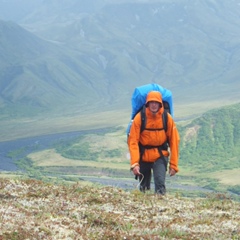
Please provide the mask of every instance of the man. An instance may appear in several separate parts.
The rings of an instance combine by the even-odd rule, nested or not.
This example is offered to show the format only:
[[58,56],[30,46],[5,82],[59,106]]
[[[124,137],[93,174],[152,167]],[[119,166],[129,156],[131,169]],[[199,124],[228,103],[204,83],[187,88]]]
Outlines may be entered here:
[[[161,93],[157,91],[152,91],[147,94],[145,109],[146,125],[143,131],[141,133],[141,113],[139,112],[135,117],[133,121],[128,139],[128,143],[131,160],[131,169],[136,177],[139,177],[140,183],[140,190],[144,192],[146,189],[150,189],[151,171],[153,170],[154,183],[155,187],[155,193],[163,195],[166,193],[165,181],[169,155],[170,155],[170,156],[169,171],[170,176],[174,176],[178,171],[178,164],[179,146],[180,138],[174,121],[169,113],[167,113],[167,131],[164,130],[164,121],[162,116],[164,112],[164,108]],[[168,144],[170,148],[170,153],[168,152]]]

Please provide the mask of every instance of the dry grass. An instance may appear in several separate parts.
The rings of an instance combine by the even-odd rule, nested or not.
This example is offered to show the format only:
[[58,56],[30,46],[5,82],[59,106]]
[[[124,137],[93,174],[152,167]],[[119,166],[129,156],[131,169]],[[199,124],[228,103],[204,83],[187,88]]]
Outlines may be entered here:
[[[122,125],[126,128],[130,120],[131,110],[130,99],[129,104],[125,109],[120,109],[108,111],[103,111],[99,112],[99,109],[93,109],[89,113],[85,108],[83,113],[81,108],[72,110],[71,113],[67,113],[59,115],[54,113],[32,117],[20,118],[18,119],[14,118],[3,120],[1,120],[0,137],[0,141],[5,141],[43,135],[67,132],[97,129]],[[203,102],[179,103],[176,102],[174,109],[174,115],[176,119],[191,119],[211,109],[238,102],[240,101],[239,100],[223,101],[208,101],[207,104],[203,104]]]
[[240,203],[233,201],[224,195],[217,195],[204,199],[188,199],[177,196],[168,196],[161,198],[151,194],[143,194],[135,190],[131,192],[127,192],[121,189],[109,187],[89,187],[83,186],[78,183],[69,186],[49,184],[33,180],[20,180],[0,179],[0,239],[13,239],[17,240],[32,239],[70,239],[140,239],[225,239],[239,239],[240,231]]
[[16,119],[14,118],[0,121],[1,122],[0,133],[0,141],[5,141],[24,138],[29,137],[45,135],[59,133],[80,131],[87,130],[99,129],[109,127],[113,127],[124,124],[126,128],[130,118],[130,108],[129,111],[117,110],[119,111],[104,111],[96,113],[93,109],[92,113],[87,113],[83,114],[82,112],[79,114],[76,113],[71,115],[54,116],[28,117],[30,118]]
[[230,185],[240,185],[240,178],[239,176],[240,168],[236,169],[228,170],[222,170],[215,173],[209,174],[209,177],[212,178],[218,179],[221,184]]
[[70,167],[77,166],[82,166],[100,168],[122,169],[126,169],[130,166],[126,162],[124,163],[120,163],[116,164],[116,162],[110,163],[108,162],[110,161],[103,161],[99,162],[95,161],[91,161],[91,159],[88,160],[90,161],[82,160],[84,161],[79,160],[75,160],[63,157],[53,149],[48,149],[41,151],[32,153],[28,155],[28,157],[34,164],[36,166],[42,167],[59,166],[63,167],[64,166],[72,166]]

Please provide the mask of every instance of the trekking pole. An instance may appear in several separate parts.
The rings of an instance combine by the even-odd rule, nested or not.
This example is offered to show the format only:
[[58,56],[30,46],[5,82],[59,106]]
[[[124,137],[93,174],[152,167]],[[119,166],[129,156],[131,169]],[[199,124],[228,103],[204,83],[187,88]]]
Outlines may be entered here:
[[139,187],[141,184],[144,178],[144,176],[141,172],[140,175],[143,177],[141,179],[136,187],[136,188],[140,188]]

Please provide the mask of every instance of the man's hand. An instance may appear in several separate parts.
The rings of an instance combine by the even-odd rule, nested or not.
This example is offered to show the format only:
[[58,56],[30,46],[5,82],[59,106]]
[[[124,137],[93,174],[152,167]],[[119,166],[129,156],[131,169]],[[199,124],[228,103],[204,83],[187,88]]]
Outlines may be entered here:
[[169,174],[170,176],[174,176],[176,173],[176,171],[174,169],[170,168],[169,169]]
[[135,176],[136,174],[136,176],[139,175],[140,175],[140,167],[139,166],[135,166],[132,170]]

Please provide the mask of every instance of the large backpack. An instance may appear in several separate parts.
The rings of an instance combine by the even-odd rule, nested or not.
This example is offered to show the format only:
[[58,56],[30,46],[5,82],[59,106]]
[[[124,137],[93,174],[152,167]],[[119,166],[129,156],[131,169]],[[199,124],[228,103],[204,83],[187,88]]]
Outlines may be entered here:
[[128,125],[126,133],[128,137],[130,132],[130,131],[133,120],[137,113],[141,111],[141,117],[142,121],[141,126],[141,133],[145,128],[146,121],[145,116],[145,108],[146,98],[149,92],[152,91],[158,91],[161,93],[164,107],[165,110],[163,116],[164,130],[167,131],[167,112],[169,112],[173,117],[173,104],[172,95],[171,91],[157,84],[149,84],[138,87],[136,87],[132,95],[131,104],[132,102],[132,110],[131,119]]

